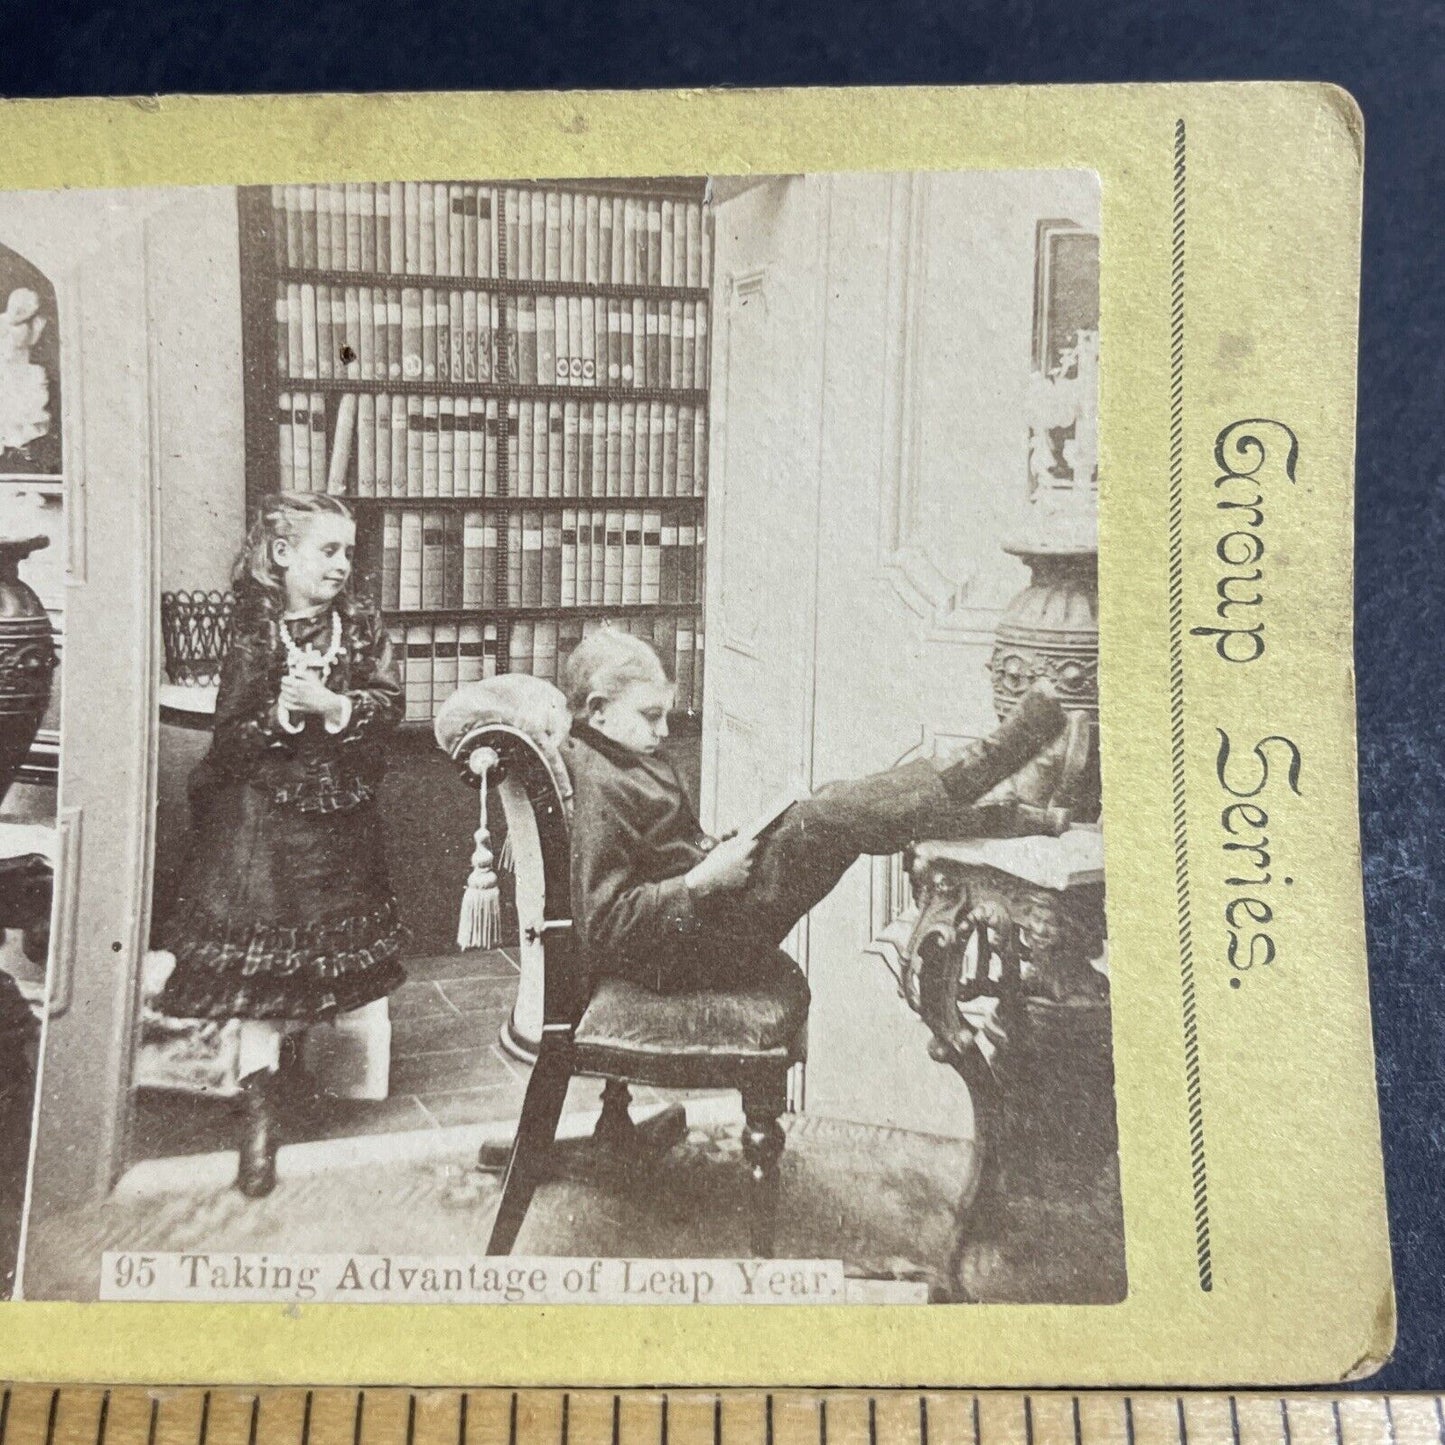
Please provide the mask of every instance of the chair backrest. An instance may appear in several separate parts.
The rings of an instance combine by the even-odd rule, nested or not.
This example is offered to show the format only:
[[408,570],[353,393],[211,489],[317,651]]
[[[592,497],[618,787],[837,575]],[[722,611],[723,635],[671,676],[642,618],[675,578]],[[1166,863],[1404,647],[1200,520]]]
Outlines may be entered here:
[[[577,954],[571,922],[570,833],[567,803],[555,772],[562,766],[555,753],[551,761],[533,738],[521,730],[502,723],[486,722],[469,729],[450,749],[465,778],[475,787],[482,780],[470,764],[477,749],[491,749],[499,761],[486,770],[484,786],[493,788],[505,815],[521,937],[523,989],[541,979],[543,1027],[573,1026],[587,1002],[586,981]],[[518,996],[518,1015],[531,1011],[538,1001]],[[531,960],[541,967],[526,967]]]

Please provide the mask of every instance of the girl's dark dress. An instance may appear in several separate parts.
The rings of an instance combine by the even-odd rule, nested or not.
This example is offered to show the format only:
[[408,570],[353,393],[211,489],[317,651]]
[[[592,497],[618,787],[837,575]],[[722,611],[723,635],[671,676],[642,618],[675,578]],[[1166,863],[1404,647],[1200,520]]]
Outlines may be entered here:
[[[275,618],[241,595],[221,678],[212,746],[191,780],[192,827],[187,861],[175,903],[160,933],[160,943],[178,962],[156,1002],[163,1013],[188,1018],[318,1021],[383,998],[405,980],[399,960],[401,930],[387,871],[375,796],[384,768],[384,741],[401,719],[403,695],[388,636],[376,614],[353,603],[342,605],[342,647],[326,686],[351,698],[351,717],[340,733],[329,733],[319,717],[306,716],[301,733],[289,734],[276,723],[275,706],[287,660]],[[295,645],[326,651],[331,641],[331,610],[318,617],[287,622]]]

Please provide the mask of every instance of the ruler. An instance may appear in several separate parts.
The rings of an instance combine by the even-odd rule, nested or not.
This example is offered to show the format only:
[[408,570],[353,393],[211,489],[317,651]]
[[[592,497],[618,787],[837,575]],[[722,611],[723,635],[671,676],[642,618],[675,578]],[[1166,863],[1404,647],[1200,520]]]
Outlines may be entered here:
[[1137,1393],[842,1391],[838,1390],[708,1391],[301,1389],[24,1387],[6,1389],[0,1399],[0,1445],[1445,1445],[1445,1413],[1438,1395]]

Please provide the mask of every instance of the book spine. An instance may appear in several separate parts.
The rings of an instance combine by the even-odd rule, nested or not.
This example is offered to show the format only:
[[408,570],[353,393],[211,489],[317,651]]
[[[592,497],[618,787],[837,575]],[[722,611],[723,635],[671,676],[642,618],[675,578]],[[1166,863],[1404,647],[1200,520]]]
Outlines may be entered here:
[[696,713],[701,711],[702,704],[705,663],[705,631],[700,617],[695,630],[692,693],[692,711]]
[[[304,269],[316,269],[318,265],[318,237],[317,188],[313,185],[302,185],[297,187],[301,245],[300,264]],[[329,255],[329,230],[327,243]]]
[[496,431],[499,424],[499,415],[496,400],[487,400],[487,438],[486,459],[483,469],[486,474],[486,486],[484,490],[489,498],[497,495],[497,479],[499,475],[497,468],[497,459],[500,455],[499,438]]
[[677,565],[678,525],[675,515],[666,512],[661,518],[659,530],[658,569],[658,602],[671,603],[678,601]]
[[357,462],[356,485],[357,496],[372,497],[377,495],[376,441],[376,398],[367,392],[358,398],[357,433]]
[[310,434],[309,457],[309,471],[311,490],[325,492],[328,472],[327,459],[327,433],[325,400],[322,394],[312,393],[309,399],[309,426]]
[[529,674],[532,670],[535,641],[535,623],[524,621],[516,621],[512,623],[508,661],[509,672]]
[[693,379],[692,384],[696,389],[703,390],[708,386],[709,366],[709,317],[707,302],[699,302],[695,309],[694,341],[693,352]]
[[443,583],[444,579],[443,554],[445,536],[443,513],[428,510],[422,514],[421,605],[424,609],[436,609],[443,605]]
[[671,199],[665,198],[661,200],[660,213],[660,285],[668,287],[678,284],[675,280],[673,258],[673,229],[675,202]]
[[575,497],[578,493],[578,481],[580,462],[580,427],[579,404],[569,400],[563,407],[563,435],[561,492],[563,496]]
[[445,609],[456,610],[463,606],[465,552],[464,513],[454,509],[443,513],[442,598],[440,605]]
[[603,602],[607,605],[621,604],[623,596],[624,514],[620,511],[608,511],[605,518],[606,537],[604,567],[604,589]]
[[559,340],[554,303],[551,297],[537,297],[536,302],[536,366],[538,383],[551,385],[560,378],[562,364],[559,355]]
[[[331,266],[337,269],[347,269],[347,211],[344,184],[337,183],[325,187],[327,195],[326,207],[330,225]],[[318,207],[320,203],[320,188],[318,188]]]
[[545,620],[535,623],[534,637],[533,674],[555,685],[557,664],[558,626],[556,620]]
[[388,509],[382,517],[382,561],[381,606],[387,610],[396,610],[400,605],[401,523],[401,517],[398,512]]
[[479,622],[461,622],[458,629],[458,686],[482,680],[483,668],[483,625]]
[[419,396],[407,396],[406,401],[406,478],[405,495],[417,498],[423,494],[423,423],[422,400]]
[[547,404],[545,481],[545,489],[538,478],[533,480],[537,495],[560,496],[562,491],[564,425],[564,407],[559,400]]
[[521,554],[520,568],[521,580],[521,591],[520,604],[524,606],[537,606],[542,604],[542,529],[540,516],[533,511],[522,515]]
[[693,478],[693,489],[695,494],[702,495],[707,491],[708,461],[707,412],[703,407],[694,408],[693,425],[693,444],[690,460]]
[[309,397],[303,392],[292,392],[292,434],[293,480],[294,490],[306,492],[311,490],[310,471],[310,459],[311,455],[310,438],[311,417]]
[[483,514],[482,595],[482,605],[489,608],[499,602],[498,587],[498,524],[495,514]]
[[[591,515],[589,509],[579,509],[574,515],[575,560],[573,570],[573,580],[574,584],[573,603],[584,605],[590,602],[591,564],[590,537]],[[564,517],[564,571],[563,576],[564,604],[566,600],[567,576],[565,551],[567,522]]]
[[282,186],[284,214],[284,263],[286,267],[294,269],[302,265],[301,221],[299,187],[294,185]]
[[474,185],[463,185],[461,189],[462,262],[460,274],[468,278],[475,278],[485,273],[479,267],[478,188]]
[[458,657],[458,627],[456,622],[442,622],[436,624],[434,630],[434,664],[430,716],[434,717],[444,703],[456,690],[458,683],[459,662]]
[[649,285],[661,285],[662,228],[661,223],[661,199],[654,198],[649,201],[647,206],[648,222],[647,279]]
[[689,404],[682,404],[678,407],[677,464],[676,491],[678,495],[689,496],[694,494],[693,452],[694,433],[693,418],[694,408]]
[[696,339],[696,317],[698,308],[694,302],[686,302],[681,305],[681,344],[677,377],[674,385],[691,390],[695,385]]
[[[634,448],[634,469],[629,494],[634,497],[645,497],[648,493],[649,459],[651,434],[650,429],[650,403],[639,402],[636,407],[636,434]],[[623,484],[627,487],[626,477]]]
[[641,589],[643,526],[642,512],[630,511],[624,516],[623,592],[622,600],[624,604],[636,604],[642,601]]
[[453,458],[452,495],[463,496],[470,494],[471,459],[470,454],[471,432],[469,408],[467,397],[457,397],[454,402],[452,422],[453,432]]
[[455,496],[454,468],[455,464],[455,430],[454,399],[449,396],[439,397],[437,405],[438,455],[437,496]]
[[391,339],[387,293],[381,288],[374,288],[373,293],[373,366],[372,375],[374,380],[386,380],[391,374]]
[[597,281],[602,284],[610,284],[616,280],[612,266],[613,226],[613,199],[608,197],[598,197],[597,201],[598,209],[598,270]]
[[660,549],[661,513],[656,511],[648,511],[642,515],[642,540],[640,593],[639,600],[644,604],[656,604],[660,598]]
[[392,496],[392,419],[393,399],[384,393],[375,397],[375,437],[376,487],[379,498]]
[[556,606],[561,604],[562,529],[560,512],[553,510],[542,515],[542,554],[541,601],[543,606]]
[[437,376],[437,333],[436,292],[431,288],[423,288],[421,309],[422,365],[422,376],[424,380],[435,380]]
[[423,375],[423,349],[422,292],[415,288],[406,288],[401,292],[402,366],[402,377],[407,380],[421,380]]
[[[512,512],[507,517],[507,558],[506,573],[507,605],[514,608],[522,606],[522,512]],[[501,552],[497,556],[497,571],[501,572]]]
[[462,275],[464,252],[464,208],[462,185],[454,182],[449,184],[446,190],[445,209],[448,238],[447,263],[444,274],[454,277]]
[[425,498],[438,496],[438,399],[432,395],[423,399],[421,422],[422,456],[422,482],[421,493]]
[[498,628],[494,622],[483,625],[483,679],[497,676],[498,666],[498,651],[499,645]]
[[606,496],[607,450],[607,427],[608,407],[607,403],[597,402],[592,406],[592,462],[590,483],[587,487],[587,494],[594,497]]
[[400,514],[399,592],[398,608],[402,610],[418,610],[422,605],[422,513],[404,509]]
[[636,421],[636,405],[631,402],[623,402],[620,407],[620,429],[619,480],[616,495],[633,496],[637,434]]
[[685,309],[682,301],[672,301],[669,306],[668,314],[671,345],[663,384],[676,388],[683,386],[684,359],[686,343],[685,336]]
[[394,289],[387,292],[386,308],[387,326],[387,379],[402,379],[406,371],[406,350],[404,332],[404,315],[403,292]]
[[363,219],[362,196],[364,186],[358,183],[346,183],[343,188],[345,221],[345,267],[350,270],[363,270],[362,254],[363,250]]
[[374,271],[387,274],[392,268],[390,250],[390,187],[385,183],[378,183],[368,188],[373,194],[374,221],[373,260]]
[[646,355],[647,333],[647,314],[645,304],[641,299],[634,299],[631,304],[632,314],[632,383],[636,388],[647,385],[647,360]]
[[574,264],[575,231],[574,216],[574,196],[566,192],[557,198],[559,214],[559,265],[556,279],[569,283],[575,279]]
[[560,516],[560,554],[559,603],[563,606],[575,606],[578,599],[578,512],[574,509],[564,509]]
[[664,447],[665,441],[664,416],[664,403],[655,401],[649,404],[649,434],[647,459],[646,496],[655,497],[663,494]]

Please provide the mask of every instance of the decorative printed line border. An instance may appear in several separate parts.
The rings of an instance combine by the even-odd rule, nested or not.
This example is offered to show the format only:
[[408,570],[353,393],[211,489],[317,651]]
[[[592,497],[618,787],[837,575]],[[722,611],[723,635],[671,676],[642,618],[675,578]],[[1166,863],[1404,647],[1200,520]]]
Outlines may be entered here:
[[1212,1291],[1213,1279],[1189,883],[1185,791],[1183,654],[1182,631],[1182,528],[1186,173],[1186,127],[1183,117],[1176,120],[1174,140],[1171,300],[1169,519],[1169,591],[1171,758],[1175,872],[1187,1096],[1198,1275],[1202,1291]]

